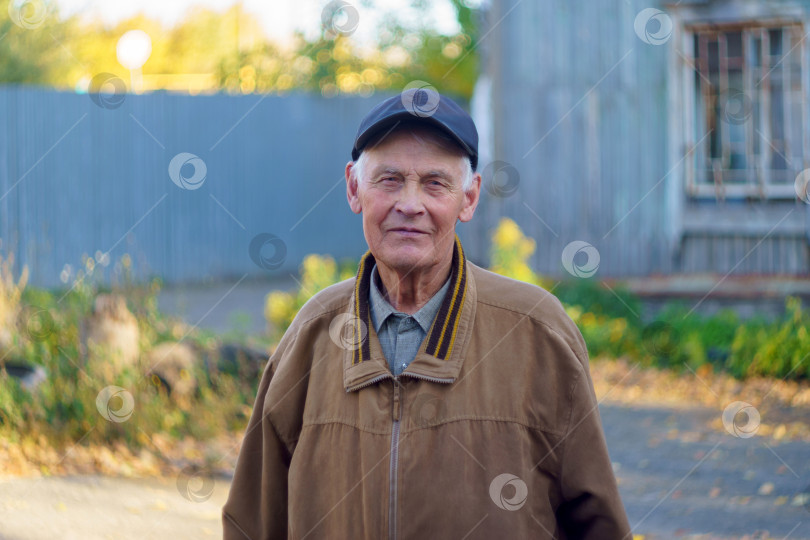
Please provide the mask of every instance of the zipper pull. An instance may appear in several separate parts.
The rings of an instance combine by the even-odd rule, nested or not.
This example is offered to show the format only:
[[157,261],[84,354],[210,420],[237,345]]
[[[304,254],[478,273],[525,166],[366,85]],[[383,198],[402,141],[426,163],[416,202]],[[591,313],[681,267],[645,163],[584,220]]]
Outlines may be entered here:
[[401,419],[401,413],[400,390],[400,383],[398,377],[393,379],[394,386],[393,405],[393,420],[398,421]]

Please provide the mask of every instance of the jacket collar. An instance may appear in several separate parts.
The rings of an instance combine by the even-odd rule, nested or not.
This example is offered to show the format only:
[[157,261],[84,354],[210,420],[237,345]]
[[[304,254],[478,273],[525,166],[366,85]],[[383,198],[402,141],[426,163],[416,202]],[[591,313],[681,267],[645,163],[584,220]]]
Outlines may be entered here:
[[[450,283],[435,319],[414,359],[401,376],[407,376],[445,383],[451,383],[457,378],[463,359],[463,352],[469,339],[475,310],[476,292],[460,241],[456,235],[451,266]],[[375,259],[369,250],[361,259],[349,308],[354,335],[351,346],[345,347],[344,362],[344,386],[347,391],[353,391],[387,378],[393,378],[381,349],[378,338],[371,321],[368,299]]]

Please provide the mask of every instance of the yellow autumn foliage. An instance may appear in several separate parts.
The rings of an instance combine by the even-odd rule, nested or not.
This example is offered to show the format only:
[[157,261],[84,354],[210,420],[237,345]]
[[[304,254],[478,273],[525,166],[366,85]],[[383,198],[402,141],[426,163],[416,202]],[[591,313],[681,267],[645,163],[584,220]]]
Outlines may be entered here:
[[353,276],[353,270],[349,267],[340,269],[334,258],[329,256],[310,254],[305,257],[300,267],[300,276],[297,289],[289,292],[283,291],[272,291],[265,298],[264,314],[267,321],[269,332],[279,338],[291,323],[300,308],[313,296],[318,292],[333,284]]
[[15,281],[12,270],[13,266],[13,255],[4,260],[0,255],[0,345],[6,346],[10,346],[14,330],[14,326],[19,312],[22,293],[26,285],[28,276],[28,268],[24,267],[18,280]]
[[504,217],[500,221],[492,236],[491,259],[490,271],[518,280],[534,284],[547,289],[549,285],[547,281],[531,269],[529,261],[536,248],[536,242],[531,238],[527,237],[513,220]]

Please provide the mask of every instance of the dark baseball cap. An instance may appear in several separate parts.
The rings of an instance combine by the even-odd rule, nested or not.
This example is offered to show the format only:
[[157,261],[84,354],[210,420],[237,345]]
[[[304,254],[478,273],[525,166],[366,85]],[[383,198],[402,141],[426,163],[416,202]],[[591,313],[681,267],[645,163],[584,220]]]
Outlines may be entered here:
[[404,90],[401,94],[387,99],[376,106],[364,117],[359,126],[352,151],[352,160],[357,161],[363,149],[373,136],[395,128],[400,123],[417,121],[439,128],[451,137],[471,159],[472,170],[476,170],[478,162],[478,133],[472,118],[454,101],[429,87],[419,87]]

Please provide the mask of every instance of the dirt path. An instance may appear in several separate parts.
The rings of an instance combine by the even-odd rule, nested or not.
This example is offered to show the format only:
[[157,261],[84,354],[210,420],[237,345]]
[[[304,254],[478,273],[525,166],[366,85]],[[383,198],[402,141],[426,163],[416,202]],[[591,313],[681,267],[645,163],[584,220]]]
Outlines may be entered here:
[[[781,442],[762,437],[738,438],[712,425],[718,411],[707,408],[640,408],[608,403],[600,408],[620,488],[635,533],[645,535],[645,540],[680,538],[769,538],[810,539],[810,496],[806,491],[810,485],[810,443],[801,441]],[[90,476],[82,477],[0,480],[0,537],[12,540],[66,538],[155,539],[220,538],[220,509],[227,495],[228,480],[219,480],[209,487],[189,485],[191,491],[210,491],[210,498],[195,503],[183,497],[174,480],[134,480]]]
[[[221,538],[220,511],[227,495],[229,482],[220,480],[214,483],[206,501],[194,502],[182,497],[175,481],[163,481],[159,479],[138,480],[92,476],[58,478],[21,478],[0,480],[0,538],[9,540],[98,539],[190,539]],[[191,486],[193,490],[199,491],[199,487]]]

